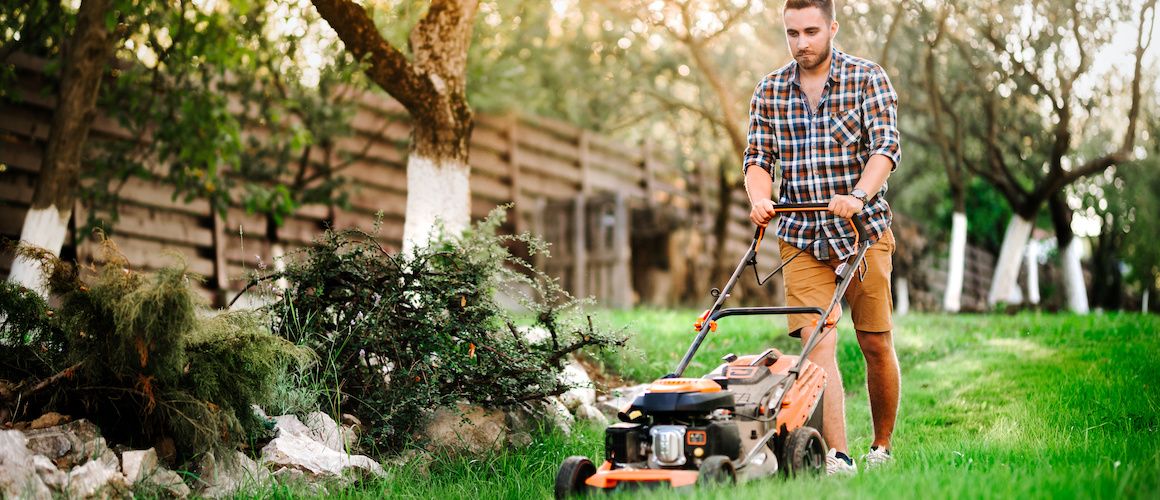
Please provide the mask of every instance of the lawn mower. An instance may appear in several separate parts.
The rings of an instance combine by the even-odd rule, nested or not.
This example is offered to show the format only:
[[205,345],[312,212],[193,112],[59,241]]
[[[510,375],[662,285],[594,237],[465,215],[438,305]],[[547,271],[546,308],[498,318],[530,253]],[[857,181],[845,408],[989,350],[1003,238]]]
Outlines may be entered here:
[[[864,225],[856,218],[846,220],[855,227],[855,253],[836,268],[837,289],[828,307],[722,307],[745,268],[751,266],[760,286],[802,252],[793,255],[762,279],[757,270],[757,256],[766,228],[758,227],[748,250],[723,288],[710,290],[715,302],[693,325],[698,334],[674,371],[653,383],[618,414],[619,422],[606,428],[604,462],[598,467],[585,456],[570,456],[560,466],[555,483],[555,498],[565,498],[599,491],[658,486],[680,487],[745,481],[777,474],[796,476],[823,471],[827,447],[821,435],[823,395],[826,377],[824,370],[806,358],[841,315],[840,300],[861,267],[870,244]],[[717,331],[717,320],[730,316],[816,314],[818,318],[799,356],[787,355],[773,348],[751,355],[725,355],[722,364],[700,379],[681,377],[710,332]],[[826,203],[775,204],[775,213],[827,211]]]

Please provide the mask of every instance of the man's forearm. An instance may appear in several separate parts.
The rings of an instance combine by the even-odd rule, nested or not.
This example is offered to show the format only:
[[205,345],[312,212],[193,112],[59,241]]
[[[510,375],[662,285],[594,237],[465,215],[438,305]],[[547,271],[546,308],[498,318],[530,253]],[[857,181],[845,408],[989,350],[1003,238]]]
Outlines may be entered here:
[[772,176],[765,170],[756,166],[752,166],[746,170],[745,179],[745,185],[751,206],[760,200],[770,200],[772,196]]
[[893,162],[889,157],[879,154],[875,154],[869,159],[855,188],[861,188],[870,197],[876,196],[885,183],[891,172],[893,167]]

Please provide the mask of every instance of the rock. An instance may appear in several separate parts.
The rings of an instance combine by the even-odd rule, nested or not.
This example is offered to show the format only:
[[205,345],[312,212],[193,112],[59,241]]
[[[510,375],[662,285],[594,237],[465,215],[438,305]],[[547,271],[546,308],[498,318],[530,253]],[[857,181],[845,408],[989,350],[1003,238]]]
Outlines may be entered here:
[[83,464],[93,459],[100,461],[109,468],[118,469],[120,465],[116,455],[107,445],[98,428],[88,420],[81,419],[64,425],[28,431],[26,435],[29,449],[33,452],[50,458],[61,470],[68,470],[77,465]]
[[179,474],[163,467],[158,467],[149,475],[143,478],[140,482],[142,484],[165,493],[167,497],[184,498],[189,497],[192,492],[188,485],[186,485]]
[[27,437],[19,431],[11,430],[0,431],[0,497],[7,498],[22,498],[50,500],[54,497],[52,492],[38,474],[38,466],[34,461],[35,454],[27,447]]
[[264,487],[271,482],[271,475],[269,471],[243,453],[236,451],[229,461],[217,459],[212,453],[207,453],[203,459],[198,469],[200,473],[198,480],[199,486],[199,495],[209,498],[219,498],[232,496],[240,492],[247,492]]
[[582,405],[593,405],[596,401],[596,393],[591,380],[583,366],[574,361],[566,365],[559,376],[559,380],[571,389],[560,396],[560,400],[568,410],[573,410]]
[[56,412],[48,412],[35,419],[28,427],[32,430],[41,429],[58,426],[69,422],[70,418],[69,416],[62,415]]
[[348,413],[341,414],[341,421],[343,425],[351,427],[356,428],[357,431],[361,431],[363,425],[360,419],[353,415]]
[[594,422],[603,427],[607,426],[609,422],[608,418],[598,409],[592,405],[582,405],[577,408],[575,415],[577,419],[587,421]]
[[255,404],[256,405],[251,405],[253,412],[260,420],[267,421],[271,420],[265,411],[259,406]]
[[121,453],[121,469],[127,483],[130,487],[143,478],[153,473],[158,467],[158,458],[155,449],[151,448],[145,450],[134,450]]
[[284,474],[283,470],[296,471],[304,474],[309,478],[343,478],[352,472],[367,472],[380,476],[385,475],[381,465],[368,457],[361,455],[352,455],[334,450],[307,436],[288,434],[275,438],[262,449],[262,460],[274,469],[276,474]]
[[619,408],[608,402],[598,402],[594,407],[601,412],[608,420],[613,421],[618,420],[618,413],[624,408]]
[[56,467],[52,461],[43,455],[33,455],[33,463],[37,473],[45,484],[54,491],[63,491],[64,488],[68,481],[68,475]]
[[342,427],[328,415],[322,412],[312,412],[305,417],[305,424],[308,429],[310,437],[335,451],[346,452],[354,442],[347,442]]
[[427,450],[449,451],[453,453],[462,452],[475,455],[499,450],[505,441],[506,430],[504,413],[497,410],[489,410],[481,407],[460,403],[457,409],[440,408],[436,410],[427,426],[425,434],[428,439]]
[[423,476],[429,475],[429,465],[435,461],[434,455],[424,450],[411,448],[405,451],[399,455],[387,460],[384,465],[393,468],[405,469]]
[[570,435],[573,424],[575,420],[571,412],[556,398],[549,398],[544,404],[544,411],[548,421],[557,429],[566,435]]
[[67,484],[64,490],[69,498],[88,498],[92,497],[111,498],[126,496],[129,490],[124,478],[117,468],[101,460],[90,460],[74,468],[68,473]]
[[294,435],[311,436],[311,429],[299,420],[297,416],[291,414],[272,417],[274,421],[275,437],[281,437],[287,435]]
[[545,341],[550,338],[551,334],[546,328],[539,326],[531,326],[533,327],[521,328],[519,330],[527,342],[534,344]]
[[530,446],[533,440],[531,434],[527,432],[513,432],[508,434],[507,439],[507,446],[509,449],[518,450]]

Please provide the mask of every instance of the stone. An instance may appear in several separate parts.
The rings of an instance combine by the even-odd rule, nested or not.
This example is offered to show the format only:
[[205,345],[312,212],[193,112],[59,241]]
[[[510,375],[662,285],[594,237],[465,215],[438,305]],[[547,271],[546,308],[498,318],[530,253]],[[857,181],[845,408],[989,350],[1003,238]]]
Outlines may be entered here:
[[573,414],[556,398],[548,398],[544,403],[544,411],[548,422],[565,435],[571,435],[572,426],[575,421]]
[[98,428],[88,420],[83,419],[58,426],[33,430],[26,432],[28,447],[33,453],[43,455],[55,462],[60,469],[67,470],[93,459],[98,459],[108,466],[119,470],[119,462],[115,454],[108,447]]
[[598,409],[593,405],[582,405],[577,408],[575,415],[578,420],[588,421],[593,422],[603,427],[607,426],[609,422],[608,418]]
[[53,427],[67,423],[70,419],[70,417],[56,412],[49,412],[42,415],[30,423],[29,429],[33,430]]
[[505,413],[460,402],[456,409],[440,408],[435,411],[426,428],[425,435],[428,439],[427,449],[432,451],[439,450],[454,454],[463,453],[474,455],[497,451],[503,446],[507,430],[505,426]]
[[344,426],[354,427],[360,431],[363,425],[360,419],[353,415],[348,413],[341,414],[341,421]]
[[531,434],[527,432],[513,432],[508,434],[507,439],[507,445],[509,449],[518,450],[525,448],[531,445],[533,441]]
[[424,450],[411,448],[394,457],[387,460],[383,465],[395,469],[405,469],[423,476],[428,475],[430,466],[435,460],[434,455]]
[[380,476],[385,474],[379,463],[368,457],[361,455],[352,455],[332,449],[304,435],[288,434],[274,439],[262,449],[262,461],[275,470],[275,474],[279,474],[282,470],[297,471],[312,479],[327,478],[346,478],[352,473],[368,473]]
[[159,467],[150,474],[140,480],[140,483],[152,489],[159,490],[165,493],[167,497],[185,498],[191,495],[192,491],[179,474],[163,467]]
[[157,453],[153,447],[146,450],[132,450],[121,453],[121,469],[127,484],[131,486],[143,478],[153,473],[159,466]]
[[[34,459],[35,455],[27,446],[27,437],[19,431],[13,430],[2,430],[0,434],[0,498],[24,498],[42,500],[50,500],[54,497],[52,492],[38,474],[38,469],[45,467],[44,463],[39,464]],[[55,469],[49,461],[48,466]]]
[[571,411],[582,405],[593,405],[596,401],[596,392],[587,371],[577,362],[573,361],[564,367],[558,377],[561,383],[571,388],[559,397],[560,401]]
[[235,451],[230,461],[217,459],[212,453],[207,453],[200,463],[198,482],[198,495],[209,498],[217,498],[230,497],[240,492],[247,492],[264,487],[272,482],[272,477],[269,471],[240,451]]
[[274,421],[275,437],[281,437],[287,435],[294,435],[311,436],[311,429],[299,420],[297,416],[291,414],[272,417]]
[[100,460],[90,460],[68,472],[67,484],[64,491],[71,498],[89,498],[93,497],[108,498],[121,497],[128,493],[128,487],[123,476],[116,467]]
[[348,451],[349,447],[354,442],[347,442],[346,437],[341,426],[325,413],[316,411],[306,415],[304,424],[308,428],[309,436],[335,451],[344,452]]

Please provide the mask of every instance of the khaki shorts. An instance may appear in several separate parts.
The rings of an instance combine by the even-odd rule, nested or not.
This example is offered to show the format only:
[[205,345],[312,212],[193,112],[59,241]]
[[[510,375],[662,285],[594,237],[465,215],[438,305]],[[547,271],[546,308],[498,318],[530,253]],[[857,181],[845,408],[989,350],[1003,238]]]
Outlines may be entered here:
[[[850,307],[855,330],[863,332],[885,332],[893,330],[891,288],[892,258],[896,245],[892,231],[888,228],[879,240],[870,245],[865,256],[865,278],[860,281],[856,272],[844,296]],[[836,267],[844,261],[837,259],[820,262],[808,251],[798,256],[783,269],[787,306],[804,306],[827,307],[832,299],[836,290]],[[819,318],[813,314],[795,314],[788,317],[788,325],[791,335],[803,328],[813,328]],[[783,263],[800,250],[780,240],[780,253]]]

